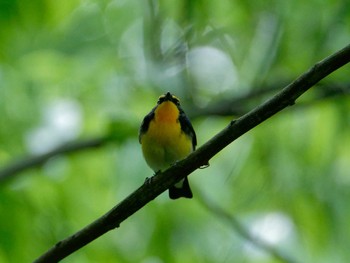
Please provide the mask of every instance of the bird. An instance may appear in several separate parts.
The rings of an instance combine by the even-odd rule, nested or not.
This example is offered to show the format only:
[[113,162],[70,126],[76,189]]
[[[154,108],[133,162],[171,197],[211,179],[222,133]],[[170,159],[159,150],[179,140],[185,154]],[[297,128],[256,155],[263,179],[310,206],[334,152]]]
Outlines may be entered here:
[[[189,119],[183,110],[180,105],[180,100],[175,96],[169,92],[160,96],[155,107],[144,117],[139,130],[139,140],[144,158],[149,167],[156,173],[163,171],[178,161],[183,159],[196,149],[197,141],[196,134]],[[169,199],[177,199],[181,197],[188,198],[192,198],[193,196],[187,177],[169,188]]]

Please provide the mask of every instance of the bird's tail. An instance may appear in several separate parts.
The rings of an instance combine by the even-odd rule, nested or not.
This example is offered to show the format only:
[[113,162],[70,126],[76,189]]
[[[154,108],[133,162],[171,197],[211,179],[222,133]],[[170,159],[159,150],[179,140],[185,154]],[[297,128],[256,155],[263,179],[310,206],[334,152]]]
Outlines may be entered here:
[[169,195],[170,199],[177,199],[181,197],[190,198],[194,197],[193,196],[192,191],[191,191],[187,177],[186,176],[183,180],[173,186],[169,188]]

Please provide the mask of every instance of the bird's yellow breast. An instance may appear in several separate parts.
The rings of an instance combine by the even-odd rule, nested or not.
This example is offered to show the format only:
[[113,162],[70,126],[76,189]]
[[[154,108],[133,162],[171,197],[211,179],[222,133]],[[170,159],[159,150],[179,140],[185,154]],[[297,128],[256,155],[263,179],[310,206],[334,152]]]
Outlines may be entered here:
[[193,151],[192,139],[181,130],[181,126],[178,120],[179,115],[179,111],[176,105],[170,101],[166,101],[158,106],[155,110],[154,118],[150,122],[147,132],[143,135],[141,140],[143,154],[149,166],[156,172],[167,168],[175,162],[184,158]]

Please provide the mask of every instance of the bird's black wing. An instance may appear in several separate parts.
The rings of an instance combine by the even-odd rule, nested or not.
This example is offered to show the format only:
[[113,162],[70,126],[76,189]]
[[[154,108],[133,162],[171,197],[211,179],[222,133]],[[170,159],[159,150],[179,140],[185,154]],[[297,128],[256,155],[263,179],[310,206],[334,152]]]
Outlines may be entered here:
[[192,138],[192,143],[193,149],[194,151],[197,144],[197,141],[195,132],[192,125],[190,121],[184,112],[180,107],[179,109],[180,113],[179,116],[179,120],[181,127],[182,131],[186,134]]
[[143,120],[140,127],[139,132],[139,141],[141,144],[141,136],[147,131],[149,127],[150,121],[154,118],[155,110],[156,107],[152,109],[151,112],[146,115]]

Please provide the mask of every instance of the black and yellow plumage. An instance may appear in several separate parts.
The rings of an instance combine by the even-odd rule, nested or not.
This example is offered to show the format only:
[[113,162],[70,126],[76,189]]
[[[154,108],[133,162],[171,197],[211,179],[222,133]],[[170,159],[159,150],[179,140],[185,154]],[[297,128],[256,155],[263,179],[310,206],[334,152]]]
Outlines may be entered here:
[[[196,135],[191,123],[182,109],[178,98],[173,95],[169,92],[161,96],[160,96],[156,106],[144,118],[139,131],[139,142],[141,143],[143,155],[148,165],[156,172],[165,170],[177,161],[183,159],[193,151],[194,151],[197,143]],[[192,192],[189,185],[187,177],[184,180],[169,188],[169,197],[172,199],[176,199],[181,197],[192,198]]]

